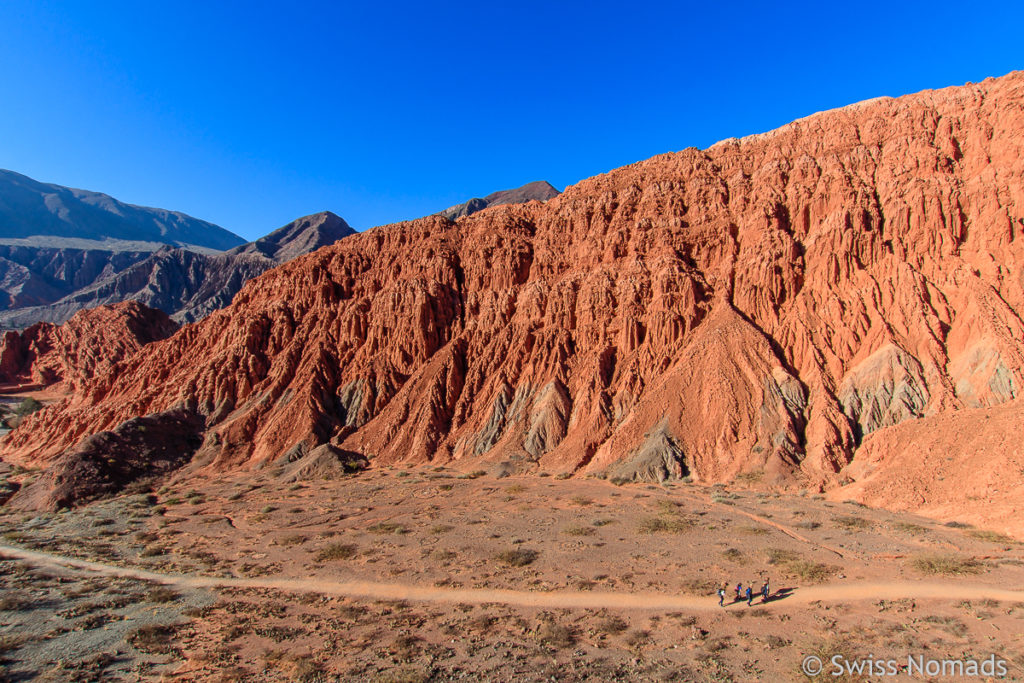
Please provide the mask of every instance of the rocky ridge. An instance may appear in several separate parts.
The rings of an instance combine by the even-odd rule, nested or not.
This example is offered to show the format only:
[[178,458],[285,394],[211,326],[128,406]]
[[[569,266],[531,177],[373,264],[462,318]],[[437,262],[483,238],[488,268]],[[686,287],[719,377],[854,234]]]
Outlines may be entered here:
[[218,250],[229,249],[244,243],[242,238],[216,225],[179,212],[127,204],[105,194],[39,182],[18,173],[0,169],[0,238],[23,238],[43,236],[97,240],[121,240],[142,241],[183,246],[195,246]]
[[460,217],[472,214],[489,207],[503,205],[525,203],[531,201],[546,201],[561,193],[546,181],[535,181],[514,189],[499,191],[490,194],[483,198],[474,198],[463,203],[450,207],[438,214],[449,219],[454,220]]
[[1024,374],[1024,246],[1024,73],[977,84],[881,99],[811,116],[765,134],[660,156],[583,181],[546,203],[493,207],[453,222],[440,216],[374,229],[297,259],[247,283],[230,307],[141,350],[130,368],[98,379],[78,396],[35,414],[4,440],[3,458],[44,467],[87,437],[141,415],[181,410],[202,418],[204,438],[192,466],[221,470],[295,458],[326,442],[379,463],[456,462],[472,467],[654,478],[688,476],[699,482],[723,482],[739,476],[768,485],[834,486],[853,476],[863,446],[878,444],[883,459],[891,430],[967,410],[1014,410]]
[[108,381],[120,372],[118,365],[130,357],[146,344],[167,338],[179,328],[163,313],[132,301],[78,312],[62,326],[45,323],[36,324],[21,332],[8,331],[0,337],[0,383],[17,385],[22,389],[52,388],[60,393],[74,393],[89,385],[95,390],[97,381]]
[[225,307],[248,280],[290,259],[330,244],[355,232],[344,220],[328,211],[298,219],[254,242],[244,244],[225,252],[199,252],[193,249],[164,246],[150,253],[121,252],[117,263],[111,262],[103,272],[60,298],[41,305],[0,312],[0,325],[17,328],[38,321],[61,323],[79,310],[133,299],[163,311],[181,323],[193,322],[218,309]]

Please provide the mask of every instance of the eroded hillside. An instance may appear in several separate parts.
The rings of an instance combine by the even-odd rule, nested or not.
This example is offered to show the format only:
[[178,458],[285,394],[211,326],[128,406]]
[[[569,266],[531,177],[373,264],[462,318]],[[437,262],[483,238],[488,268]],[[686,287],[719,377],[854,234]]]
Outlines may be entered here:
[[690,476],[698,482],[725,481],[741,475],[767,484],[836,484],[865,437],[912,419],[1012,402],[1024,381],[1022,238],[1024,227],[1024,73],[972,85],[867,102],[802,119],[770,133],[656,157],[583,181],[548,202],[495,207],[452,222],[439,216],[377,228],[283,265],[248,283],[231,306],[145,349],[118,376],[96,379],[96,389],[35,414],[5,440],[4,459],[44,466],[84,438],[138,416],[185,408],[204,420],[204,439],[193,464],[223,470],[297,456],[326,441],[379,462],[488,464],[503,470],[599,473],[625,478]]

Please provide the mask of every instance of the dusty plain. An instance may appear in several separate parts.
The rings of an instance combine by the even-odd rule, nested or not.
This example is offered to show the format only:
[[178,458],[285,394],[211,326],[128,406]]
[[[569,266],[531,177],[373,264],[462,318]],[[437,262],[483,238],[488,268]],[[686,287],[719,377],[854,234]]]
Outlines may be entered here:
[[[799,667],[804,656],[964,658],[995,655],[1009,662],[1009,681],[1024,677],[1024,568],[1024,546],[997,533],[808,496],[756,492],[757,481],[709,487],[678,482],[660,485],[542,477],[503,477],[439,468],[377,468],[349,476],[289,483],[273,468],[198,482],[141,484],[123,495],[70,511],[40,514],[0,510],[0,653],[4,680],[348,681],[573,680],[725,681],[806,680]],[[723,582],[759,583],[770,576],[773,600],[733,603],[718,608],[715,588]],[[73,557],[102,566],[68,566]],[[851,675],[826,680],[866,680]]]

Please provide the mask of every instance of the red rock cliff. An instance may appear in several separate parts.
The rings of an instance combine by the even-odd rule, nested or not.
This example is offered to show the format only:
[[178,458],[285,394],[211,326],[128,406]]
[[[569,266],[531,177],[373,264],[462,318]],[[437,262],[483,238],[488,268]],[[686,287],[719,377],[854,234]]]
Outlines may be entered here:
[[767,481],[834,479],[867,435],[913,418],[1010,402],[1024,382],[1024,269],[1024,73],[974,85],[871,101],[798,120],[774,132],[656,157],[582,182],[547,202],[489,209],[454,222],[438,217],[377,228],[282,266],[248,283],[230,307],[141,350],[132,366],[96,380],[83,396],[29,418],[4,442],[4,459],[47,462],[83,438],[137,416],[183,406],[204,415],[208,429],[196,462],[219,468],[253,465],[330,440],[379,462],[492,461],[513,467],[651,477],[690,475],[700,481],[722,481],[746,471]]
[[116,365],[131,356],[147,343],[167,338],[177,330],[177,325],[163,313],[132,301],[81,311],[61,326],[45,323],[38,323],[21,332],[7,331],[0,339],[0,383],[51,387],[70,394],[89,386],[94,395],[100,387],[108,385],[117,375]]

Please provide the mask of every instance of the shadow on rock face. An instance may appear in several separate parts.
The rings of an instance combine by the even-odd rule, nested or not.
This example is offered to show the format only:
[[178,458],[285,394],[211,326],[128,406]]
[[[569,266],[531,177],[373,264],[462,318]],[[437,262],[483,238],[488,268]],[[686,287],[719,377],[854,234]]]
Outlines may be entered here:
[[77,446],[58,457],[39,479],[18,491],[7,504],[14,509],[46,511],[54,511],[100,497],[118,493],[134,481],[164,475],[186,464],[201,444],[205,422],[201,416],[185,410],[172,410],[126,421],[111,431],[100,432],[80,442]]

